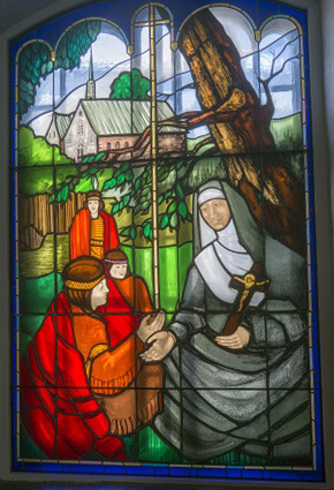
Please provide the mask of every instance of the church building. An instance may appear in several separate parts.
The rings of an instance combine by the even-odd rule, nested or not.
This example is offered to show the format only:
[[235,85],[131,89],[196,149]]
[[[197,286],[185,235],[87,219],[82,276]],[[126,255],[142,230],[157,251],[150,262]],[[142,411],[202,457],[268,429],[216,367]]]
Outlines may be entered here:
[[[150,100],[130,100],[96,99],[96,85],[93,75],[93,63],[91,54],[90,59],[89,78],[86,85],[86,99],[80,100],[74,113],[67,115],[54,112],[51,123],[47,132],[46,139],[50,144],[59,146],[61,152],[78,163],[83,157],[101,152],[131,148],[150,124]],[[170,126],[166,126],[159,129],[158,141],[159,151],[174,157],[180,155],[184,152],[186,143],[186,129]],[[157,101],[157,116],[158,122],[168,120],[175,115],[170,105],[164,101]],[[140,158],[148,158],[150,154],[150,146],[148,143]],[[129,153],[125,153],[123,158],[129,158]]]

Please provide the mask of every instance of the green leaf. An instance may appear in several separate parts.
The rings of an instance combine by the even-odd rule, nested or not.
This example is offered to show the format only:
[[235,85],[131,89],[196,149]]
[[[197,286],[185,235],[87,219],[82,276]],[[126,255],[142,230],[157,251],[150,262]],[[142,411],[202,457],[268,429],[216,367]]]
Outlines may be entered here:
[[175,212],[177,208],[177,203],[175,200],[170,204],[168,205],[167,209],[167,213],[169,216]]
[[176,166],[176,170],[180,170],[184,164],[184,163],[183,161],[179,161]]
[[150,206],[150,201],[145,201],[142,205],[142,207],[143,211],[148,210]]
[[121,169],[122,173],[124,173],[130,168],[130,164],[129,162],[125,162],[122,166]]
[[49,201],[50,205],[53,201],[54,203],[55,197],[55,195],[51,195],[53,196],[50,196]]
[[145,226],[143,230],[144,237],[148,239],[150,238],[151,230],[151,224],[149,221]]
[[105,182],[103,188],[103,190],[106,190],[114,188],[116,185],[116,180],[117,179],[113,178],[111,179],[110,179],[106,181]]
[[136,231],[136,227],[134,226],[132,226],[130,231],[130,235],[133,241],[134,240],[135,240],[137,232]]
[[178,182],[176,185],[175,191],[176,189],[176,194],[181,198],[179,199],[183,199],[184,197],[184,193],[182,188],[180,184]]
[[121,185],[124,181],[125,180],[125,176],[124,174],[120,174],[117,178],[116,180],[117,184],[117,185]]
[[121,204],[117,203],[113,206],[112,211],[112,213],[115,214],[117,213],[120,207],[120,205]]
[[122,236],[127,237],[125,236],[130,236],[131,227],[128,227],[124,229],[120,234]]
[[64,202],[68,199],[69,195],[69,187],[68,185],[66,186],[62,189],[60,193],[61,195],[61,200],[65,201]]
[[127,170],[126,174],[125,175],[127,181],[131,181],[132,180],[134,176],[132,170]]
[[140,188],[142,183],[142,179],[138,178],[135,183],[135,189],[136,191]]
[[188,214],[188,210],[187,206],[184,201],[179,202],[178,211],[180,215],[182,218],[186,218],[187,214]]
[[93,175],[97,173],[98,171],[98,169],[94,167],[88,169],[88,173],[89,175]]
[[160,182],[164,180],[168,177],[169,173],[169,171],[168,169],[164,167],[164,168],[158,170],[158,181],[160,181]]
[[127,206],[129,203],[130,199],[130,195],[126,195],[123,200],[124,206]]
[[169,216],[166,214],[164,214],[161,220],[160,228],[163,229],[167,227],[169,222]]
[[142,209],[142,204],[137,204],[134,209],[134,214],[138,214]]
[[160,196],[159,196],[158,200],[158,204],[161,204],[163,202],[164,198],[164,196],[162,195]]
[[176,229],[178,225],[178,221],[179,221],[178,217],[176,213],[175,213],[171,216],[170,220],[170,224],[171,228]]

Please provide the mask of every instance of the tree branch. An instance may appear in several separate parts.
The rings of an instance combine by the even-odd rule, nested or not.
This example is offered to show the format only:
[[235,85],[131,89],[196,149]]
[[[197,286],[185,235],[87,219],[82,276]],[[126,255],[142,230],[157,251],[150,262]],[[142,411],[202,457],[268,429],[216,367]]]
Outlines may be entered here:
[[271,78],[275,76],[274,71],[275,64],[278,58],[283,54],[287,47],[295,42],[300,37],[299,34],[297,36],[286,43],[277,55],[274,56],[273,59],[271,70],[271,73],[269,78]]

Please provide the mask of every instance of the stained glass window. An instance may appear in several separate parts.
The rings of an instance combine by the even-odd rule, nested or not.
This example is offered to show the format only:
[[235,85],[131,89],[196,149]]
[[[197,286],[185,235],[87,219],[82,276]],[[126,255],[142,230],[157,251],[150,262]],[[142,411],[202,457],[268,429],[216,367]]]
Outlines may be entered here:
[[12,43],[12,228],[13,468],[20,471],[108,474],[114,475],[226,479],[322,481],[323,473],[315,250],[306,11],[267,0],[234,0],[229,3],[178,0],[163,4],[124,0],[116,9],[112,1],[94,2],[36,27]]

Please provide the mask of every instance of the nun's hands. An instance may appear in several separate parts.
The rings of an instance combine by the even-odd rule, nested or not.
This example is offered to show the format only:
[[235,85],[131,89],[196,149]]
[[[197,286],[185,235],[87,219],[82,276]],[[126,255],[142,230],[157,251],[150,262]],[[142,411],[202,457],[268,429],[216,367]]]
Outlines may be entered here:
[[157,316],[148,315],[144,317],[141,321],[137,331],[138,336],[143,343],[146,343],[149,338],[155,333],[161,330],[164,326],[166,317],[166,313],[162,310],[157,313]]
[[247,346],[249,342],[250,336],[250,332],[246,328],[242,326],[238,326],[234,334],[225,336],[221,335],[215,337],[215,341],[219,346],[226,347],[232,349],[241,349]]
[[148,340],[150,345],[148,349],[141,354],[140,355],[141,359],[146,362],[158,362],[165,358],[170,352],[176,344],[176,339],[171,332],[163,331],[159,331],[151,336]]

